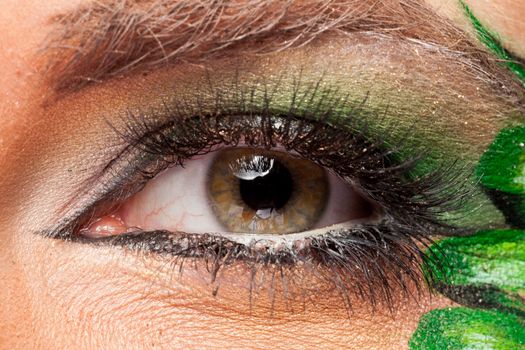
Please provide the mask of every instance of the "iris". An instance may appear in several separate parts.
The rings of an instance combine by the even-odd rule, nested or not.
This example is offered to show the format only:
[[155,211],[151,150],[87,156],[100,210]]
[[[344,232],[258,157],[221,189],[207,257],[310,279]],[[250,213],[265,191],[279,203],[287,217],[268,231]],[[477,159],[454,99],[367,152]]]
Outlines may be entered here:
[[248,148],[233,148],[222,151],[218,154],[210,168],[208,193],[216,216],[228,232],[265,233],[275,234],[282,233],[299,232],[313,227],[318,221],[325,209],[329,195],[329,188],[328,177],[325,169],[308,160],[297,158],[282,152]]

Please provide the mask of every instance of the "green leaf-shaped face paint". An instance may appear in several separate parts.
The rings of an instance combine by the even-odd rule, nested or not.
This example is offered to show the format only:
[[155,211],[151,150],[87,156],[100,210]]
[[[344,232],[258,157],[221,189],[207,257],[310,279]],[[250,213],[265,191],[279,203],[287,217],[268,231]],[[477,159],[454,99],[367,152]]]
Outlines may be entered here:
[[431,248],[437,254],[442,254],[446,257],[441,270],[434,271],[440,282],[457,285],[472,285],[489,284],[510,292],[525,293],[525,231],[513,230],[490,230],[480,232],[472,236],[451,238],[441,241]]
[[430,250],[437,256],[445,256],[436,263],[429,264],[436,288],[443,294],[460,303],[471,306],[497,308],[525,317],[525,243],[525,231],[515,230],[491,230],[479,232],[474,236],[449,238],[435,244]]
[[488,311],[463,308],[433,310],[422,317],[418,326],[409,343],[410,349],[417,350],[461,350],[472,349],[516,350],[525,349],[525,329],[523,323],[517,316],[493,311]]
[[504,214],[507,219],[508,223],[516,227],[525,227],[525,126],[503,129],[498,135],[487,151],[483,155],[476,170],[476,174],[481,179],[481,184],[493,201]]
[[[429,262],[426,273],[438,291],[459,303],[475,308],[458,308],[434,310],[423,316],[409,344],[412,350],[471,349],[525,349],[525,230],[490,230],[479,232],[473,236],[449,238],[434,244],[429,250]],[[502,129],[482,158],[476,170],[481,186],[505,217],[510,227],[525,228],[525,126]],[[500,63],[514,73],[520,82],[525,86],[525,64],[511,55],[502,45],[497,34],[484,27],[464,2],[460,0],[466,15],[471,22],[481,43],[500,59]]]

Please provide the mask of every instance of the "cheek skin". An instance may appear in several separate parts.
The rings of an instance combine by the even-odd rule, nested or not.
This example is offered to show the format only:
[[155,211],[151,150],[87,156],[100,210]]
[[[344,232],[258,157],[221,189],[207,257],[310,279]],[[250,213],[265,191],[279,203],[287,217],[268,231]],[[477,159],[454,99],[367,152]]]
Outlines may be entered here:
[[[450,301],[437,297],[430,298],[425,294],[418,303],[414,301],[397,305],[395,314],[391,314],[381,304],[374,315],[368,307],[357,304],[349,315],[341,305],[330,305],[330,300],[315,299],[326,311],[315,309],[307,302],[305,310],[295,304],[293,312],[287,311],[280,301],[276,302],[274,316],[270,314],[267,302],[265,309],[256,299],[250,315],[246,290],[235,285],[240,271],[234,271],[225,277],[217,295],[213,295],[207,273],[201,270],[197,272],[188,264],[181,278],[172,264],[150,258],[145,259],[110,248],[92,248],[39,238],[31,238],[30,249],[20,249],[16,260],[28,262],[20,273],[19,290],[31,301],[33,332],[28,344],[37,344],[39,348],[65,349],[70,348],[82,349],[93,348],[115,349],[124,348],[154,348],[162,349],[183,348],[227,348],[233,346],[249,349],[262,348],[286,349],[327,348],[405,349],[421,315],[434,308],[452,306]],[[59,338],[48,336],[56,333]]]

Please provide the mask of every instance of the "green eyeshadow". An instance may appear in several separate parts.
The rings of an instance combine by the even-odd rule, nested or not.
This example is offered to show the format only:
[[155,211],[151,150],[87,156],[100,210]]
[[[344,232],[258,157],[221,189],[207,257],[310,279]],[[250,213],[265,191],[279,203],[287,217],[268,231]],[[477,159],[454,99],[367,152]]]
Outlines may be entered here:
[[525,267],[525,231],[515,230],[489,230],[479,232],[473,236],[448,238],[437,243],[430,250],[438,256],[446,256],[437,263],[430,263],[428,273],[433,275],[435,286],[442,294],[464,305],[487,307],[493,307],[520,315],[525,317]]
[[410,340],[409,347],[413,350],[431,350],[490,349],[513,350],[525,349],[525,329],[521,321],[517,316],[510,314],[505,314],[495,311],[490,311],[462,308],[451,308],[434,310],[424,315],[421,319],[417,329]]
[[487,47],[495,56],[502,60],[502,64],[512,71],[523,85],[525,86],[525,68],[523,64],[507,50],[502,45],[498,35],[482,25],[480,21],[473,13],[464,1],[460,0],[461,5],[465,11],[466,15],[472,24],[481,43]]
[[494,203],[504,214],[508,223],[516,227],[525,227],[525,126],[502,129],[486,152],[482,156],[476,170],[476,174],[480,180],[481,184]]

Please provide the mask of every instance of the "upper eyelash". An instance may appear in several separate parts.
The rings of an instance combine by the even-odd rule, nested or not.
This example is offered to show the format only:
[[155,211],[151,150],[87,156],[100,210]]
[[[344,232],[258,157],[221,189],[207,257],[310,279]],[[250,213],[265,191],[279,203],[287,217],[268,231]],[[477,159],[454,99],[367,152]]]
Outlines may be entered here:
[[[433,172],[418,176],[414,170],[423,157],[422,154],[404,161],[396,149],[401,149],[401,145],[388,147],[381,138],[373,139],[355,128],[352,132],[347,129],[349,125],[327,125],[323,120],[313,122],[286,115],[284,131],[277,131],[274,126],[275,121],[282,121],[283,117],[272,115],[269,110],[256,117],[252,117],[250,121],[240,116],[203,116],[187,119],[176,124],[170,123],[154,130],[149,130],[145,120],[138,116],[132,118],[133,122],[127,125],[127,132],[121,134],[131,146],[158,158],[169,157],[165,163],[182,165],[185,160],[203,152],[208,152],[211,146],[219,144],[235,146],[241,142],[248,145],[270,149],[278,144],[322,166],[333,170],[341,177],[355,181],[371,199],[379,203],[384,202],[387,193],[396,200],[396,212],[409,214],[412,223],[417,216],[419,224],[452,230],[452,225],[446,225],[439,218],[441,214],[454,212],[460,210],[463,202],[471,193],[467,190],[462,190],[466,171],[455,166],[455,162],[438,166]],[[188,146],[196,141],[199,145],[194,148]],[[137,133],[138,128],[145,128],[142,132]],[[148,137],[137,137],[146,133]]]

